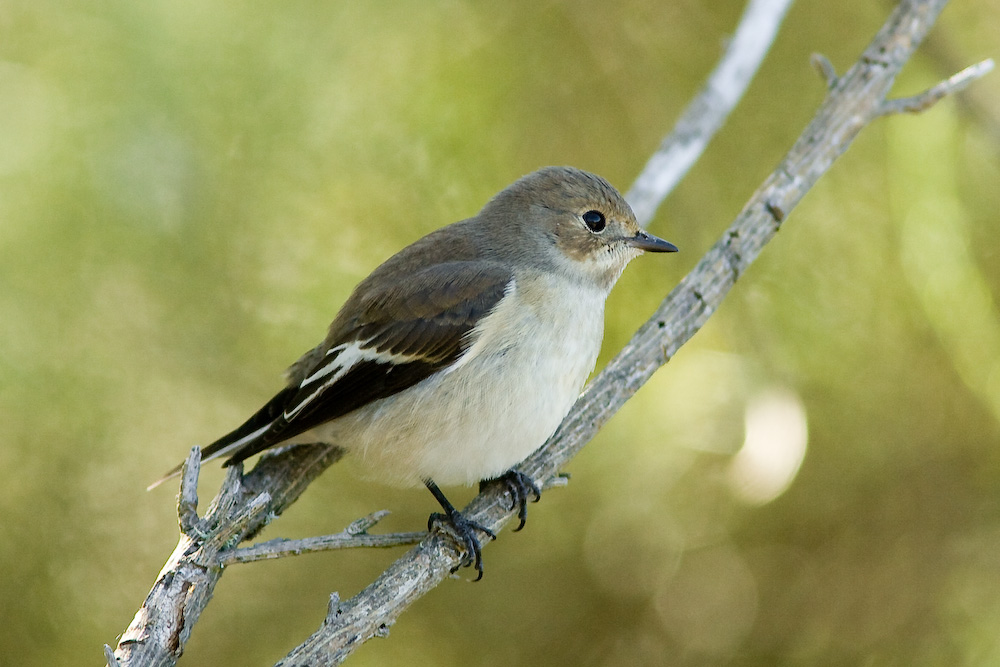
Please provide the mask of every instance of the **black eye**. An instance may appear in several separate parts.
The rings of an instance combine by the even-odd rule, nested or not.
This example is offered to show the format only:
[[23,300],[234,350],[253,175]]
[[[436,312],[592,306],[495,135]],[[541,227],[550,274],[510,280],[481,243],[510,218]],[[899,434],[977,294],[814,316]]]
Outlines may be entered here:
[[604,215],[598,211],[594,210],[590,210],[583,214],[582,218],[587,227],[593,232],[600,232],[604,230],[606,225],[606,220]]

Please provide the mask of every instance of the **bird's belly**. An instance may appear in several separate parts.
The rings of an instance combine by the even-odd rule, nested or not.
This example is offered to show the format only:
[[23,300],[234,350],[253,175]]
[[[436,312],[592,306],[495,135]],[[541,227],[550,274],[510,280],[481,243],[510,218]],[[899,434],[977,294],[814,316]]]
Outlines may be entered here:
[[[429,478],[441,485],[468,484],[498,476],[530,455],[554,432],[578,396],[595,363],[603,332],[603,307],[580,312],[571,308],[561,317],[541,321],[530,313],[524,314],[525,321],[515,329],[523,335],[487,348],[495,351],[479,353],[450,372],[437,374],[394,396],[373,403],[314,430],[313,435],[347,448],[367,475],[393,484],[416,485]],[[555,336],[552,331],[573,332],[569,335]]]

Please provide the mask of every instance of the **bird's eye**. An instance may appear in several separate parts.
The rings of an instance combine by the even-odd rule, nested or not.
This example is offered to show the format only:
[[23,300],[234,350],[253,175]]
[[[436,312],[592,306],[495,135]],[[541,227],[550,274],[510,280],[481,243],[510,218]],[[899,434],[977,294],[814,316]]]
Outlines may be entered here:
[[604,215],[598,211],[594,210],[586,211],[582,216],[582,219],[588,228],[593,232],[599,233],[605,229],[606,224],[606,220]]

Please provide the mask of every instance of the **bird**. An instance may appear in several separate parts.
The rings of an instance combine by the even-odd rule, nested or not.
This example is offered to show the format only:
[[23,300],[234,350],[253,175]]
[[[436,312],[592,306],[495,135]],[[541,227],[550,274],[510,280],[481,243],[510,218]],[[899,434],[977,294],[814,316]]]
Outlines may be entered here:
[[[578,397],[595,366],[603,338],[605,300],[630,260],[646,252],[676,252],[678,247],[641,229],[629,204],[605,178],[573,167],[544,167],[517,180],[490,199],[477,215],[433,231],[389,258],[356,286],[331,324],[324,340],[287,369],[287,385],[243,424],[202,449],[203,460],[225,457],[229,467],[271,447],[300,443],[326,443],[340,446],[359,461],[363,474],[393,485],[426,486],[444,511],[430,515],[428,529],[447,525],[458,538],[464,553],[457,567],[472,565],[483,576],[480,533],[495,539],[493,531],[465,517],[450,503],[438,485],[484,485],[494,479],[506,485],[524,527],[527,498],[540,499],[539,485],[515,467],[551,437]],[[149,488],[179,474],[178,465]]]

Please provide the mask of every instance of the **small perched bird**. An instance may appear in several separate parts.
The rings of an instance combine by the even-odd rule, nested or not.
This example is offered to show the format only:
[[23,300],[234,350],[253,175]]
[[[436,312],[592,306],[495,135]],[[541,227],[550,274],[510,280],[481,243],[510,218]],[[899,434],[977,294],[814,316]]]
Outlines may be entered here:
[[[226,467],[273,446],[296,443],[331,443],[343,448],[374,476],[390,483],[427,486],[445,511],[431,516],[427,527],[446,520],[465,544],[464,565],[474,565],[482,577],[479,531],[493,538],[493,533],[458,512],[437,486],[504,480],[524,526],[527,496],[539,497],[539,488],[531,479],[512,468],[545,443],[569,411],[595,365],[603,336],[605,299],[630,260],[645,252],[676,252],[677,247],[640,229],[627,202],[601,177],[570,167],[547,167],[523,177],[493,197],[476,216],[435,231],[395,254],[361,282],[337,314],[324,341],[289,368],[287,386],[238,428],[203,449],[204,460],[227,456]],[[180,465],[153,486],[179,473]]]

